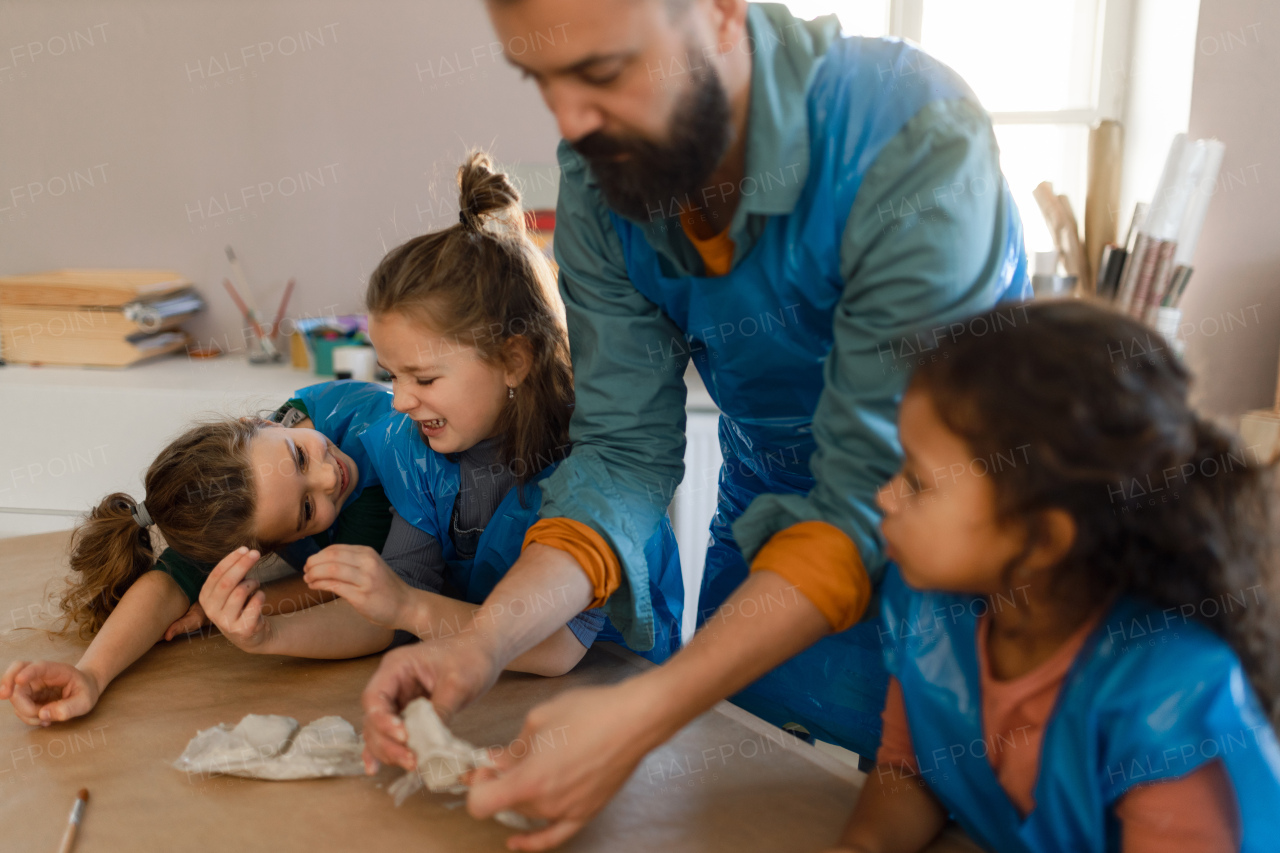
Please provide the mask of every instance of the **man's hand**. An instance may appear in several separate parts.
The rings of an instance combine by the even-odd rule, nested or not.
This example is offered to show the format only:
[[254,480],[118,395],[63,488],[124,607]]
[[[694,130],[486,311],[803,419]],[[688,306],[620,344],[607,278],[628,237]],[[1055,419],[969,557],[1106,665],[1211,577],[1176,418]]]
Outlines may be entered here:
[[404,628],[412,590],[388,565],[374,549],[366,546],[340,545],[329,546],[308,558],[303,569],[304,580],[311,589],[331,592],[348,601],[354,609],[372,623],[387,628]]
[[209,618],[233,644],[245,651],[261,653],[270,639],[270,624],[262,612],[265,595],[260,589],[257,581],[244,577],[260,559],[260,552],[242,547],[224,557],[211,572],[200,593],[200,603]]
[[101,692],[95,677],[69,664],[45,661],[18,661],[11,664],[0,679],[0,700],[9,699],[18,717],[31,726],[48,726],[55,722],[62,722],[88,713],[96,704]]
[[365,765],[367,773],[376,773],[379,761],[409,769],[416,767],[416,759],[406,745],[407,739],[399,714],[410,701],[421,696],[429,697],[441,718],[446,722],[459,710],[484,693],[493,685],[501,671],[501,666],[486,653],[473,645],[460,645],[458,641],[433,640],[399,648],[385,654],[379,667],[361,695],[364,712]]
[[[546,829],[508,839],[510,849],[543,850],[563,843],[597,813],[629,778],[642,758],[699,715],[830,631],[830,626],[821,612],[777,573],[762,571],[753,573],[686,646],[663,665],[614,686],[567,692],[529,712],[521,736],[526,742],[519,761],[509,756],[497,760],[499,774],[478,773],[468,798],[470,812],[480,818],[508,808],[552,821]],[[741,605],[752,598],[758,605],[748,610]]]
[[497,770],[477,770],[468,799],[468,811],[477,818],[486,818],[509,808],[530,816],[551,819],[549,827],[508,839],[508,848],[515,850],[545,850],[562,844],[600,811],[627,781],[652,744],[647,732],[648,704],[643,697],[646,686],[642,677],[616,685],[567,691],[530,711],[516,743],[523,743],[520,749],[506,749],[494,755]]
[[199,601],[195,601],[184,615],[170,625],[164,635],[164,641],[170,641],[176,637],[197,631],[211,623]]

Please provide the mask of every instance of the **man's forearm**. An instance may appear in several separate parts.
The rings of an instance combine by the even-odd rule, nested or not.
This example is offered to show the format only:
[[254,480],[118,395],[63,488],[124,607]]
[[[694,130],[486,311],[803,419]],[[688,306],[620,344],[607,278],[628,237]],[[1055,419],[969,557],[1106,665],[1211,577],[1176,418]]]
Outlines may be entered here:
[[819,609],[782,577],[770,571],[757,571],[711,616],[686,648],[679,651],[664,665],[626,682],[626,686],[654,708],[648,717],[651,729],[638,735],[652,748],[666,741],[691,720],[831,632],[830,625]]
[[566,552],[545,545],[531,544],[524,552],[479,608],[474,610],[470,626],[481,644],[500,668],[504,668],[516,658],[539,644],[589,605],[593,594],[592,584],[577,561]]
[[454,636],[462,632],[464,626],[468,626],[480,606],[427,590],[411,588],[392,625],[394,629],[410,632],[422,640]]
[[[413,590],[402,615],[396,621],[395,628],[411,632],[423,640],[460,635],[464,625],[473,626],[473,619],[482,607],[425,590]],[[570,670],[587,650],[567,626],[561,625],[546,638],[508,662],[505,668],[514,671],[545,675],[559,675]]]

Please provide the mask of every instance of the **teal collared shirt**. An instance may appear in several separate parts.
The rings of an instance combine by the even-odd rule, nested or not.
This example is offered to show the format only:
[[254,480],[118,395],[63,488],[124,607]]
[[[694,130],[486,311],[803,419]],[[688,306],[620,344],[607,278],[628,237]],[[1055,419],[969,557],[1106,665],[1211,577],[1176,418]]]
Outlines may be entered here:
[[[793,18],[784,6],[773,4],[751,4],[748,15],[748,39],[741,49],[750,50],[753,62],[744,175],[738,183],[740,201],[727,227],[735,245],[734,264],[749,252],[769,216],[791,213],[801,194],[809,167],[809,138],[805,95],[811,74],[832,41],[839,36],[839,22],[833,15],[806,22]],[[649,243],[673,261],[680,274],[699,275],[704,271],[701,258],[683,233],[673,199],[655,207],[653,212],[664,212],[670,216],[652,216],[640,223]],[[560,148],[561,161],[576,156],[563,141]],[[587,186],[596,187],[595,178],[586,172]],[[716,233],[723,231],[726,223],[712,223]]]
[[[998,273],[1005,249],[999,153],[989,119],[981,108],[965,100],[943,100],[924,106],[880,152],[865,175],[841,237],[840,268],[847,287],[834,316],[834,345],[813,426],[818,449],[811,463],[816,483],[808,495],[761,495],[734,525],[734,536],[748,561],[773,533],[804,520],[825,520],[851,535],[871,576],[878,578],[885,562],[875,500],[878,479],[899,467],[901,451],[894,426],[908,371],[884,375],[884,341],[990,307],[987,283]],[[568,517],[591,526],[612,544],[630,580],[605,607],[620,629],[633,616],[641,625],[650,617],[638,583],[645,566],[641,547],[662,515],[683,472],[687,355],[654,359],[686,334],[629,282],[622,246],[609,218],[607,206],[586,163],[563,141],[558,152],[562,170],[555,237],[560,287],[566,306],[577,398],[571,429],[573,453],[544,484],[543,517]],[[751,249],[769,217],[792,211],[808,175],[807,87],[823,54],[839,33],[834,17],[802,22],[781,6],[752,4],[748,11],[752,71],[745,168],[739,204],[727,226],[735,245],[734,265]],[[701,259],[674,215],[635,222],[673,275],[704,275]]]

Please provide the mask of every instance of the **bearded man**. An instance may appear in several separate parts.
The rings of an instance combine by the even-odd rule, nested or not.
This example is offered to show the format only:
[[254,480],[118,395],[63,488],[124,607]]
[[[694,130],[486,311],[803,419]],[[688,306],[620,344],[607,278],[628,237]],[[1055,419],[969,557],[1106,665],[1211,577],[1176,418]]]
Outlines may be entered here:
[[[522,555],[486,602],[470,643],[429,642],[389,653],[364,694],[370,755],[410,767],[394,712],[423,693],[447,716],[489,689],[504,665],[587,607],[601,607],[633,648],[645,648],[655,634],[643,549],[683,477],[685,369],[691,359],[721,413],[719,435],[724,459],[698,608],[702,629],[663,666],[615,686],[567,692],[529,713],[523,737],[560,736],[555,749],[529,750],[470,791],[470,811],[480,817],[509,807],[553,822],[511,842],[522,849],[544,849],[568,838],[612,797],[646,753],[725,697],[772,722],[851,749],[868,761],[876,755],[886,686],[878,608],[870,605],[886,564],[875,494],[901,465],[895,416],[911,366],[942,336],[965,333],[964,317],[1030,295],[1019,215],[1009,195],[989,117],[959,76],[923,52],[896,39],[842,38],[835,17],[798,21],[784,7],[733,0],[488,0],[488,10],[509,61],[535,82],[559,126],[561,178],[554,242],[576,378],[571,454],[544,483],[540,520],[529,530]],[[518,601],[549,589],[565,592],[558,605],[531,612]]]

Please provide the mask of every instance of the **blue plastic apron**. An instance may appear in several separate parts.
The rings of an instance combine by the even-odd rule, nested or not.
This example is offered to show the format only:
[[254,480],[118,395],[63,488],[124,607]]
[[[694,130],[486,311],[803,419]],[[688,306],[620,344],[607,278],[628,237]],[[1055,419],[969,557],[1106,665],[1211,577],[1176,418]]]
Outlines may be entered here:
[[[810,161],[805,187],[791,214],[770,217],[759,240],[729,274],[718,277],[669,277],[640,228],[615,214],[609,214],[623,246],[629,276],[636,289],[661,308],[688,336],[692,359],[721,413],[719,436],[724,459],[699,605],[700,620],[719,606],[745,579],[749,570],[734,541],[730,527],[756,496],[766,493],[808,494],[814,484],[808,461],[815,449],[811,424],[823,383],[823,364],[833,345],[834,311],[845,289],[840,270],[840,241],[861,181],[881,150],[928,102],[974,97],[962,80],[925,54],[899,41],[852,38],[835,41],[818,65],[808,89]],[[776,724],[800,722],[817,737],[846,746],[864,756],[875,755],[887,682],[878,640],[875,611],[866,621],[820,642],[760,679],[732,701]],[[991,294],[992,302],[1030,296],[1020,219],[1005,185],[1006,253]],[[911,83],[887,91],[882,78],[891,67],[895,78]],[[741,332],[730,335],[713,334],[724,324]]]
[[[345,509],[369,486],[379,482],[359,437],[369,425],[393,412],[391,391],[376,383],[340,379],[298,389],[294,397],[303,401],[316,430],[324,435],[356,463],[358,470],[356,486],[341,509]],[[309,555],[317,552],[318,548],[311,536],[280,548],[280,554],[292,565],[301,567]],[[326,533],[331,539],[336,529],[336,523]]]
[[[361,436],[366,451],[397,514],[412,525],[434,537],[440,543],[448,568],[446,580],[460,598],[474,604],[481,604],[520,555],[526,531],[537,521],[543,493],[537,484],[554,470],[554,464],[544,469],[522,486],[513,487],[503,498],[480,537],[473,559],[460,558],[449,534],[453,506],[460,487],[459,464],[432,450],[422,438],[416,423],[406,415],[392,414],[365,430]],[[632,649],[643,656],[660,664],[679,648],[684,590],[675,536],[666,518],[645,546],[655,624],[655,643],[651,649]],[[621,634],[608,622],[597,638],[625,644]]]
[[353,380],[337,380],[309,386],[298,391],[294,396],[303,401],[316,430],[325,435],[357,464],[358,472],[357,486],[344,504],[344,508],[354,500],[366,486],[376,485],[379,481],[366,453],[360,436],[371,424],[394,412],[392,405],[393,394],[386,387],[376,383]]
[[1119,826],[1112,809],[1132,786],[1182,777],[1214,758],[1221,759],[1232,780],[1242,820],[1244,851],[1273,851],[1280,847],[1280,746],[1231,647],[1200,624],[1186,620],[1177,609],[1163,610],[1133,599],[1119,599],[1088,639],[1065,678],[1042,740],[1034,808],[1024,819],[1000,785],[987,753],[1009,745],[983,730],[976,633],[979,619],[989,605],[983,597],[911,590],[893,566],[881,585],[887,667],[901,682],[913,747],[923,780],[965,830],[986,849],[1003,853],[1100,853],[1120,850]]

